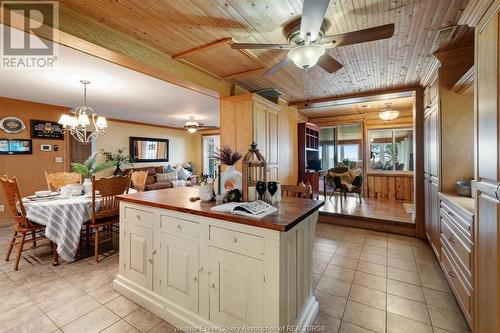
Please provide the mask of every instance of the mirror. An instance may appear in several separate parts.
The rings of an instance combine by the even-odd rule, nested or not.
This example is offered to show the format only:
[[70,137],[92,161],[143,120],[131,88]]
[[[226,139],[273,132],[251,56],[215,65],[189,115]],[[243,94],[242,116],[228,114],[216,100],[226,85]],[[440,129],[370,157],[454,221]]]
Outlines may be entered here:
[[167,139],[148,138],[138,137],[130,137],[130,152],[134,162],[167,162],[169,154],[169,140]]

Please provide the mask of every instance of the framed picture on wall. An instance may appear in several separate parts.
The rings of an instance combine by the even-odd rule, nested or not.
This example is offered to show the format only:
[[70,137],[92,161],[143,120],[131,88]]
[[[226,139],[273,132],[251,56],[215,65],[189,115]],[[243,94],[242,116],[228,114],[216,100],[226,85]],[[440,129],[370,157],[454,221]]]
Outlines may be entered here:
[[6,117],[0,120],[0,129],[9,134],[15,134],[21,132],[25,129],[25,126],[22,120],[16,117]]
[[0,154],[5,155],[30,154],[32,154],[32,140],[28,139],[0,139]]
[[58,122],[40,120],[31,120],[31,139],[47,139],[64,140],[63,126],[57,123]]

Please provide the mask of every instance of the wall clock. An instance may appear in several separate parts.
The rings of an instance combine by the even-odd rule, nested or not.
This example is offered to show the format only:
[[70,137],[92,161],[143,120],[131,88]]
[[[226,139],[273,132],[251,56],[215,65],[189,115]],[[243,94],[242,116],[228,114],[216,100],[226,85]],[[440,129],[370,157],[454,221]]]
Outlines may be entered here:
[[0,120],[0,129],[1,129],[7,133],[12,134],[18,133],[23,131],[25,129],[25,125],[22,120],[16,117],[6,117]]

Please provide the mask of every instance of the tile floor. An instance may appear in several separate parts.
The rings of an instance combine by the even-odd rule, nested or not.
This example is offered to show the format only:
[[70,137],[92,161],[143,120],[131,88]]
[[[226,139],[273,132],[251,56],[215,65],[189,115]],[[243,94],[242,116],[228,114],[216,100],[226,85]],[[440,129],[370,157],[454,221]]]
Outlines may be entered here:
[[[444,277],[430,249],[425,243],[411,238],[357,229],[322,224],[318,224],[316,241],[314,249],[314,292],[320,304],[320,311],[315,324],[326,326],[324,332],[388,332],[393,333],[412,332],[468,332],[467,324],[461,314]],[[49,246],[24,253],[18,272],[12,271],[12,262],[0,261],[0,332],[107,332],[175,332],[174,327],[148,311],[113,291],[111,282],[118,270],[118,254],[112,251],[105,254],[105,259],[96,265],[91,257],[70,264],[64,263],[57,267],[52,267]],[[4,258],[11,228],[1,228],[0,233],[0,257]]]

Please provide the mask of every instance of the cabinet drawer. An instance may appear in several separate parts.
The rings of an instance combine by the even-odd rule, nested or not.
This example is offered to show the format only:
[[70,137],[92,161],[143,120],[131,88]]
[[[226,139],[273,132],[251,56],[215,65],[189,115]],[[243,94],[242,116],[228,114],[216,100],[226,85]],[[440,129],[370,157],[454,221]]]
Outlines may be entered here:
[[215,246],[239,253],[254,257],[261,257],[264,253],[264,239],[261,237],[244,233],[226,229],[213,226],[210,226],[210,240]]
[[129,223],[151,228],[153,227],[154,215],[152,212],[130,207],[125,207],[124,212],[124,216],[123,218],[126,223]]
[[160,219],[160,230],[168,230],[175,231],[187,234],[194,236],[199,236],[199,225],[198,223],[173,217],[164,215],[162,215]]
[[471,293],[463,281],[454,263],[448,250],[444,247],[442,250],[442,254],[441,261],[443,267],[445,275],[458,300],[464,311],[470,318],[471,306],[471,302],[472,298]]
[[452,223],[450,223],[448,217],[441,217],[441,240],[443,245],[447,247],[449,251],[454,257],[459,267],[464,273],[471,283],[471,268],[472,256],[470,243],[461,236],[460,237],[460,233]]
[[471,241],[472,235],[472,220],[464,216],[452,208],[452,206],[445,200],[441,199],[440,210],[442,216],[447,216],[451,222],[453,222],[458,229],[465,235],[466,235],[469,241]]

